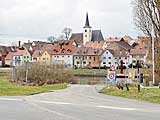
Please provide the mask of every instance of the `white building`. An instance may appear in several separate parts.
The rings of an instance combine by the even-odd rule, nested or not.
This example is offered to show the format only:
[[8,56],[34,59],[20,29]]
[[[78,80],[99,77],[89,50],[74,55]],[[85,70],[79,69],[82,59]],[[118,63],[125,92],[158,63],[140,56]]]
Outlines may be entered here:
[[101,67],[109,67],[113,65],[115,65],[116,61],[115,62],[114,51],[112,50],[105,50],[102,55],[101,58]]
[[63,54],[56,54],[52,55],[52,63],[58,64],[62,64],[66,66],[64,67],[73,67],[73,55],[67,54],[69,55]]

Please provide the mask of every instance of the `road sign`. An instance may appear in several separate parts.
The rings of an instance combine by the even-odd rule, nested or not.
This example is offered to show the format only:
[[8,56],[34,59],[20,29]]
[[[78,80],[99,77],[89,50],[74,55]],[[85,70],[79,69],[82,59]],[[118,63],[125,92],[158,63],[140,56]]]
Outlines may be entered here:
[[108,75],[107,75],[109,80],[111,81],[115,81],[116,79],[116,75],[115,66],[112,65],[110,68],[109,70],[108,68]]

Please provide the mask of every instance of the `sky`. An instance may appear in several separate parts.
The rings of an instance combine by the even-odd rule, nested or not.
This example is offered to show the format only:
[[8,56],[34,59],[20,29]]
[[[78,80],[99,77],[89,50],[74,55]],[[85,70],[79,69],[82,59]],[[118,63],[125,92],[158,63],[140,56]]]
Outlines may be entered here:
[[45,39],[49,36],[53,36],[58,37],[61,33],[64,27],[68,27],[72,28],[73,33],[83,32],[83,27],[85,23],[85,16],[87,11],[89,15],[90,24],[92,27],[92,29],[101,29],[104,37],[112,37],[128,35],[135,37],[139,35],[140,33],[134,25],[133,16],[132,4],[131,3],[132,0],[0,0],[0,42],[4,41],[3,40],[3,36],[8,36],[14,38],[13,36],[19,37],[16,39],[25,38]]

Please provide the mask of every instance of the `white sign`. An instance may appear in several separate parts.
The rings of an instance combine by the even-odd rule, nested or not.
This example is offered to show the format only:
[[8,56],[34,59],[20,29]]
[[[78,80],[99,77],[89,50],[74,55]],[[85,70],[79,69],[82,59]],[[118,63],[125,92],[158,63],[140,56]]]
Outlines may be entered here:
[[116,73],[115,68],[116,67],[112,66],[111,67],[108,71],[108,75],[107,75],[109,80],[114,81],[116,80]]

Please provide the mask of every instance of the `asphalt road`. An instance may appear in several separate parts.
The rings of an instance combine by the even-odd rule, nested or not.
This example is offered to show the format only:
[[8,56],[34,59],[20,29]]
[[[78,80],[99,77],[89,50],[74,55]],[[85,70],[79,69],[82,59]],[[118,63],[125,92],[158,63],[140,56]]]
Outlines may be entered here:
[[64,90],[60,90],[58,91],[40,94],[35,95],[26,97],[0,97],[0,120],[160,120],[160,106],[159,104],[155,104],[127,99],[116,97],[108,96],[101,94],[97,93],[97,90],[95,86],[83,85],[71,85],[70,87]]

